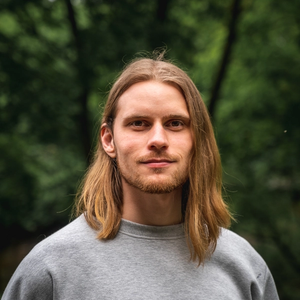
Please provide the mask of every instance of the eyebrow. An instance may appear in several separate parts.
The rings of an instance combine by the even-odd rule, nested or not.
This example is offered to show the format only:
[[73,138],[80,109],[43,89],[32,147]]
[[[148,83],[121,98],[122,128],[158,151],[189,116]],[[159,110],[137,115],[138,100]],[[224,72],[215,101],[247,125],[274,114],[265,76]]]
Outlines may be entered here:
[[166,116],[163,116],[163,119],[182,119],[188,121],[190,120],[190,117],[188,115],[176,114],[170,114]]
[[[188,115],[178,114],[170,114],[162,117],[163,120],[170,119],[181,119],[187,122],[191,121],[190,120],[190,117]],[[144,119],[153,118],[153,116],[151,115],[137,115],[133,114],[124,117],[124,120],[139,119]]]

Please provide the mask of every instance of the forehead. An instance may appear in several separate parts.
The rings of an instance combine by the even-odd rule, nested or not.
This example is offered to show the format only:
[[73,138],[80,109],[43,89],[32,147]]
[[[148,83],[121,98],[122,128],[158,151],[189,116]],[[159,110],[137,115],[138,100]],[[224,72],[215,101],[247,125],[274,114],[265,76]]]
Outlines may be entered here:
[[182,93],[177,86],[152,80],[150,81],[140,82],[133,85],[122,94],[118,101],[116,114],[116,118],[120,117],[125,118],[133,114],[142,114],[149,115],[153,117],[158,117],[163,114],[170,114],[172,115],[181,114],[186,117],[189,117],[189,114],[185,99]]

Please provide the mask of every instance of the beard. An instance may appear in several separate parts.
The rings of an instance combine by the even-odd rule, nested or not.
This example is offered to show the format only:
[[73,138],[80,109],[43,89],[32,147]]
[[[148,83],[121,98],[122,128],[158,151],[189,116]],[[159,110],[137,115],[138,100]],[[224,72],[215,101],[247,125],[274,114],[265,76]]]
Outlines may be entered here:
[[[169,174],[166,178],[163,179],[159,178],[155,179],[151,179],[151,175],[149,176],[142,175],[132,170],[132,166],[131,168],[125,164],[123,165],[119,164],[117,159],[117,166],[121,176],[129,185],[142,191],[146,193],[153,194],[162,194],[169,193],[182,186],[188,179],[188,167],[187,165],[183,171],[178,169],[174,170],[173,174]],[[162,168],[155,168],[151,170],[155,174],[162,174],[166,171]],[[138,164],[148,159],[154,158],[153,156],[151,157],[143,157],[137,161]],[[166,157],[170,160],[174,160],[172,157]],[[155,158],[159,158],[156,155]]]

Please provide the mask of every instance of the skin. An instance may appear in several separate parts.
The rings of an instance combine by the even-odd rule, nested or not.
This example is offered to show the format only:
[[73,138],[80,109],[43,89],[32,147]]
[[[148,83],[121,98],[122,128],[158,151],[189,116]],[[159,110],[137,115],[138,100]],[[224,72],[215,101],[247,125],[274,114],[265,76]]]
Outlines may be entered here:
[[101,136],[103,148],[109,156],[116,159],[122,176],[123,198],[123,218],[138,223],[148,225],[169,225],[181,223],[181,202],[182,186],[188,177],[188,166],[193,147],[193,142],[190,124],[190,118],[184,97],[177,87],[156,81],[146,81],[135,84],[123,93],[118,102],[117,111],[113,126],[113,133],[104,123],[101,129]]

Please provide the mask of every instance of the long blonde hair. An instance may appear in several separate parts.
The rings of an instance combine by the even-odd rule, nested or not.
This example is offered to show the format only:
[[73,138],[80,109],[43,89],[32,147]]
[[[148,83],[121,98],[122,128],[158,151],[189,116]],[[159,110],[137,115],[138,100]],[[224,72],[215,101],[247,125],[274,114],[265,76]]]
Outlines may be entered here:
[[[199,265],[214,252],[220,232],[220,227],[226,227],[230,225],[231,216],[226,205],[222,199],[221,166],[220,158],[213,130],[207,110],[198,90],[187,74],[172,63],[164,61],[160,55],[157,59],[144,58],[136,59],[126,67],[111,88],[103,114],[102,124],[106,123],[112,129],[119,98],[128,88],[136,83],[151,80],[155,80],[163,83],[174,84],[179,87],[185,99],[190,116],[194,140],[194,144],[189,171],[189,178],[183,188],[182,205],[182,212],[188,244],[192,261],[198,261]],[[122,188],[120,175],[115,160],[109,157],[104,150],[99,138],[94,160],[86,175],[77,198],[76,209],[76,215],[84,214],[89,225],[98,231],[98,239],[113,239],[118,231],[122,215]]]

